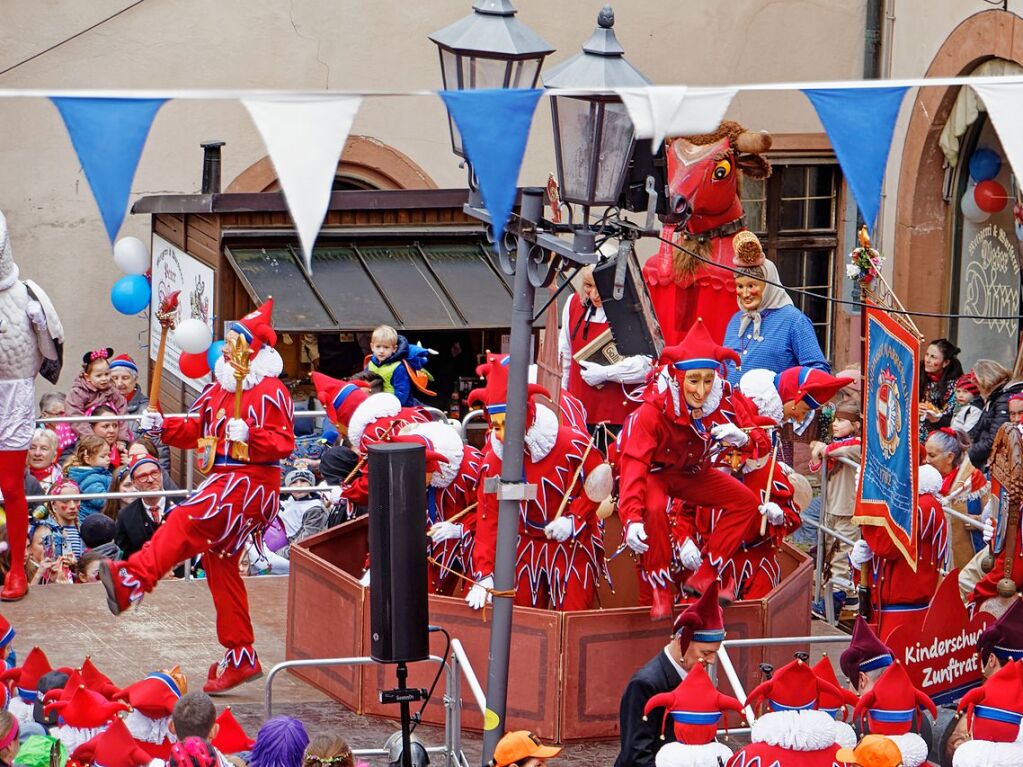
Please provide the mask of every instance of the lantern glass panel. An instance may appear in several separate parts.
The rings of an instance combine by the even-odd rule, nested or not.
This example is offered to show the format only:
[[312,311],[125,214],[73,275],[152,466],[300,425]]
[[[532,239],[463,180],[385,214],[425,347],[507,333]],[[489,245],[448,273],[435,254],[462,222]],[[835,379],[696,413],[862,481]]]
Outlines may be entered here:
[[567,201],[585,205],[609,205],[617,202],[632,149],[633,126],[622,103],[571,97],[553,97],[559,151],[558,164],[560,169],[562,197]]

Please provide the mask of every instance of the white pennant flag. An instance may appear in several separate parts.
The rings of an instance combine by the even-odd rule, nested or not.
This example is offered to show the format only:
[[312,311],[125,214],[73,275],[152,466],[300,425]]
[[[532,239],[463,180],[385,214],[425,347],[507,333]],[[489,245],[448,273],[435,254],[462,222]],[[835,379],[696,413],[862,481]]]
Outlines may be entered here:
[[622,88],[616,90],[626,107],[634,125],[637,138],[651,138],[655,152],[666,137],[703,134],[716,131],[738,89],[732,88],[688,88],[684,86],[648,86],[640,88]]
[[668,133],[673,115],[680,109],[687,91],[686,86],[649,86],[637,88],[620,88],[615,90],[624,103],[633,123],[636,137],[640,139],[652,139],[653,144],[652,148],[656,153]]
[[737,88],[704,88],[694,87],[689,89],[681,106],[673,116],[669,131],[664,135],[671,136],[694,135],[713,133],[718,129],[733,99],[737,92]]
[[311,272],[312,249],[326,214],[339,159],[362,98],[358,96],[295,96],[278,98],[242,99],[243,103],[260,133],[276,171],[301,244],[307,272]]
[[971,86],[982,99],[1000,140],[1014,173],[1018,178],[1023,176],[1023,132],[1020,128],[1023,123],[1023,83],[1009,83],[1005,84],[975,84]]

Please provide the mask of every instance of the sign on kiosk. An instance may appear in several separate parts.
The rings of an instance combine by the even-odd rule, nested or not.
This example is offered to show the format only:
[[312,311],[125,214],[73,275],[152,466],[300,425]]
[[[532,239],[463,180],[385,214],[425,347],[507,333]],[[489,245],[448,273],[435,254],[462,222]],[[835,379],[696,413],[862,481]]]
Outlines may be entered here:
[[899,626],[881,640],[893,651],[893,657],[904,665],[914,685],[930,697],[937,706],[957,701],[967,690],[982,683],[981,662],[976,646],[981,633],[997,619],[989,613],[980,610],[971,621],[959,592],[958,571],[954,569],[943,578],[926,613],[921,627],[909,624]]
[[[201,320],[213,331],[214,270],[201,261],[189,255],[161,237],[153,235],[151,281],[152,289],[150,313],[150,355],[154,361],[162,329],[156,317],[156,310],[163,298],[176,290],[180,292],[176,323],[192,318]],[[192,388],[200,391],[210,380],[209,375],[199,379],[191,379],[181,373],[179,367],[179,356],[181,352],[171,332],[167,339],[164,368]]]

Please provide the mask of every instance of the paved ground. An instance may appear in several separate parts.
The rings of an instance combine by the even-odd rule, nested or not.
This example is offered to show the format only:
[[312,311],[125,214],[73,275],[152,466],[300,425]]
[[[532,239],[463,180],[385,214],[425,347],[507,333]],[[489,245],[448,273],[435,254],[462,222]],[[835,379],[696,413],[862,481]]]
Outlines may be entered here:
[[[126,685],[150,672],[178,664],[197,689],[211,661],[220,659],[222,649],[216,644],[213,606],[208,590],[203,582],[166,581],[134,611],[117,619],[108,613],[100,584],[67,586],[57,585],[35,588],[23,602],[3,605],[2,610],[18,631],[14,645],[20,658],[35,644],[42,646],[53,665],[79,666],[86,654],[119,685]],[[294,715],[306,723],[310,733],[331,732],[345,737],[354,748],[378,748],[398,726],[390,720],[356,715],[294,677],[282,673],[274,683],[274,712]],[[287,578],[270,576],[246,580],[261,662],[266,670],[284,659]],[[264,719],[262,682],[245,685],[237,693],[220,697],[218,704],[231,706],[239,719],[252,735]],[[617,753],[617,743],[607,741],[568,745],[560,765],[611,765]],[[471,764],[479,764],[480,736],[467,732],[463,737],[463,748]],[[443,733],[440,729],[424,726],[417,732],[428,745],[443,745]],[[828,628],[815,621],[815,634]],[[380,764],[383,760],[369,760],[371,764]]]

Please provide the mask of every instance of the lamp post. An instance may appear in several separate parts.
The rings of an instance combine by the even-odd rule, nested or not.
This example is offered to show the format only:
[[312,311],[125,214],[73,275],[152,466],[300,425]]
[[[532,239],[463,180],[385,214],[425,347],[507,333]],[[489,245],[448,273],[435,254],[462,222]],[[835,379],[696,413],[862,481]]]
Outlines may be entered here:
[[[634,148],[633,126],[619,98],[605,89],[624,86],[635,87],[649,82],[626,61],[612,29],[615,15],[606,5],[598,18],[598,26],[579,54],[558,67],[544,81],[547,88],[597,90],[591,95],[552,96],[557,170],[567,202],[583,207],[579,223],[562,225],[543,219],[544,189],[533,187],[522,188],[519,214],[512,216],[505,231],[516,240],[514,259],[503,242],[496,243],[504,272],[514,275],[507,402],[501,479],[497,487],[484,489],[498,494],[499,512],[494,578],[496,592],[514,593],[520,502],[535,498],[536,488],[523,482],[526,399],[536,287],[549,285],[557,268],[597,263],[596,229],[588,223],[590,207],[618,204]],[[430,36],[439,48],[445,88],[464,89],[484,87],[529,87],[536,84],[543,58],[554,50],[514,18],[515,11],[508,0],[477,0],[472,15]],[[494,599],[487,681],[483,765],[488,763],[505,728],[513,600],[505,596]],[[600,227],[602,236],[615,236],[631,242],[644,231],[615,215],[605,218]],[[470,199],[464,209],[467,214],[491,226],[491,214],[479,204],[470,167]],[[452,148],[456,155],[464,157],[458,131],[451,121]],[[571,233],[571,241],[560,236]],[[653,189],[652,178],[645,185]]]

